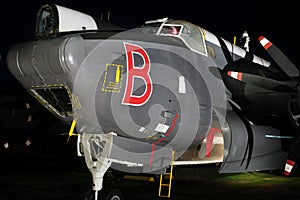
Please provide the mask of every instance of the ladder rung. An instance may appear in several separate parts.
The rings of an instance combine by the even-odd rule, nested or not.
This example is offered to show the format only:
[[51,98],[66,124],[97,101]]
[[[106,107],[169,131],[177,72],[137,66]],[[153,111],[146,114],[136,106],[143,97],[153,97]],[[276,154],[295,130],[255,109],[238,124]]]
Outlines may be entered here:
[[160,197],[169,197],[171,196],[165,195],[160,195]]
[[161,184],[161,186],[169,186],[171,184]]
[[166,175],[165,178],[166,179],[171,179],[169,178],[173,179],[173,175],[171,178],[171,173],[170,175]]

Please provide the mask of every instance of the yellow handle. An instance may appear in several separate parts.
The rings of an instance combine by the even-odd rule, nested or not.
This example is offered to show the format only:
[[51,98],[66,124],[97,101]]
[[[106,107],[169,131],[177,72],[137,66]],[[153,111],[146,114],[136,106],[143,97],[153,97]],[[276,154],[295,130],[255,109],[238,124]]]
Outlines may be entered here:
[[72,123],[69,133],[69,138],[68,136],[67,142],[69,142],[70,137],[73,136],[77,136],[78,134],[73,133],[74,129],[76,125],[76,120],[73,120]]

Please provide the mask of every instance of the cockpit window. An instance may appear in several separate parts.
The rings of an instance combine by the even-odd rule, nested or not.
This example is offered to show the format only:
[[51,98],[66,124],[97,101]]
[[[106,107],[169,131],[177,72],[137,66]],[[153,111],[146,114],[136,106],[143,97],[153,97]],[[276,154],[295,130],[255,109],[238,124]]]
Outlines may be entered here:
[[164,34],[167,35],[165,34],[175,35],[179,35],[181,31],[182,27],[181,25],[173,25],[165,24],[160,31],[161,36],[162,35]]
[[152,23],[143,27],[143,32],[149,33],[153,33],[153,34],[157,33],[161,25],[161,23]]
[[199,53],[207,55],[207,51],[203,34],[200,28],[200,27],[188,22],[180,20],[167,20],[162,22],[160,21],[145,24],[143,27],[143,32],[151,33],[159,35],[170,36],[177,37],[181,39],[190,49]]
[[189,25],[191,26],[186,26],[182,34],[181,35],[182,38],[186,41],[187,45],[191,47],[191,48],[196,50],[202,53],[206,54],[206,49],[204,44],[204,40],[200,28],[194,25]]

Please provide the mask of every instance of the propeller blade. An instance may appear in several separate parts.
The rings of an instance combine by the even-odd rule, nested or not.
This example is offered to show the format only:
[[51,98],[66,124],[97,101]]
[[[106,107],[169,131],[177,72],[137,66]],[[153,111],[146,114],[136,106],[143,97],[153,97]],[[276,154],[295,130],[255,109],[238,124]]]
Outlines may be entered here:
[[259,36],[259,41],[264,48],[271,57],[278,65],[290,78],[297,77],[299,76],[299,71],[297,67],[291,62],[285,54],[272,43],[267,39],[263,36]]
[[286,92],[290,93],[291,92],[295,92],[295,86],[287,84],[287,83],[264,77],[257,75],[241,72],[229,71],[227,73],[228,77],[229,76],[243,82],[247,84],[249,84],[262,88],[279,92]]

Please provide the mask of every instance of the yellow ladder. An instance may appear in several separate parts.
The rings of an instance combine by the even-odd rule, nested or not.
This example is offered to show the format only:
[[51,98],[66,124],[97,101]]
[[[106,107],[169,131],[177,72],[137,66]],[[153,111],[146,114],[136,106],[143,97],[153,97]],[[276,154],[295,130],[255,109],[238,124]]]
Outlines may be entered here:
[[[163,183],[163,179],[164,179],[162,174],[160,174],[160,181],[159,188],[159,192],[158,196],[161,197],[168,197],[169,199],[171,192],[171,184],[173,177],[173,165],[174,153],[173,151],[172,157],[172,161],[169,169],[171,170],[165,174],[165,178],[167,178],[168,177],[169,179],[168,183]],[[163,185],[164,187],[168,187],[168,193],[167,195],[163,195],[162,193],[162,189]]]

